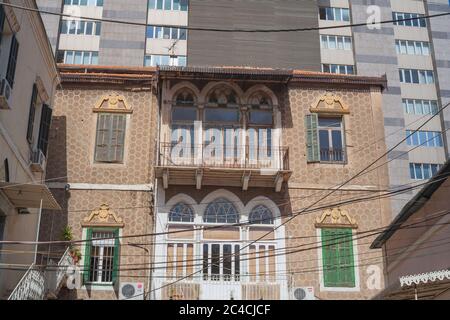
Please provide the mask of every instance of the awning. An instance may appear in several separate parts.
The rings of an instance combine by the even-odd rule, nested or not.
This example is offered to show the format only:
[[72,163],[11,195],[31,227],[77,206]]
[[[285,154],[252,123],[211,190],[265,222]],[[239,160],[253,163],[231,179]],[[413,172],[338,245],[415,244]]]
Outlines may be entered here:
[[11,203],[14,207],[19,208],[40,208],[41,201],[42,199],[42,209],[61,210],[61,208],[46,185],[40,184],[21,184],[9,182],[0,182],[0,191]]
[[423,300],[433,299],[450,290],[450,270],[435,271],[412,275],[403,276],[399,278],[399,281],[386,288],[375,297],[373,298],[376,300],[380,299],[387,300],[403,300],[405,299],[410,300],[414,299]]

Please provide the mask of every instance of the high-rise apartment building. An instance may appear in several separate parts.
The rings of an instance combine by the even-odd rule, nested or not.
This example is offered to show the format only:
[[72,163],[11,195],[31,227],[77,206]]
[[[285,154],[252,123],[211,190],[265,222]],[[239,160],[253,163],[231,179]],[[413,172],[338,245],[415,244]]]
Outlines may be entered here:
[[[81,16],[130,21],[136,25],[102,22],[72,21],[64,17],[59,20],[50,15],[43,15],[50,39],[55,49],[58,61],[70,64],[88,64],[141,66],[145,65],[232,66],[245,66],[283,68],[296,68],[306,70],[373,76],[387,75],[388,88],[383,94],[385,135],[388,148],[393,147],[437,111],[439,107],[450,101],[450,79],[449,75],[450,58],[448,54],[450,21],[448,16],[429,18],[423,16],[450,12],[449,0],[345,0],[291,1],[169,0],[134,0],[130,1],[108,0],[70,0],[58,1],[40,0],[41,8],[54,12],[77,13]],[[450,122],[449,108],[389,154],[389,187],[394,188],[431,177],[449,155],[448,145]],[[202,28],[229,29],[290,29],[303,27],[329,27],[325,29],[301,32],[267,32],[247,33],[198,30]],[[365,23],[371,15],[379,13],[380,20],[409,19],[372,28],[365,26],[342,28],[353,23]],[[396,197],[393,203],[393,214],[397,213],[412,194]]]

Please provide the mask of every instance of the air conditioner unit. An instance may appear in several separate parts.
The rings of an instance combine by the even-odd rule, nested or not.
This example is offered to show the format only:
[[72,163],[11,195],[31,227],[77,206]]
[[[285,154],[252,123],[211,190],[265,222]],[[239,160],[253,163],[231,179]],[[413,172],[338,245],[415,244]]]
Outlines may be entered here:
[[39,149],[31,151],[30,161],[31,159],[31,170],[34,172],[44,172],[45,170],[46,162],[46,158],[42,151]]
[[12,107],[12,89],[8,81],[4,78],[0,80],[0,109],[11,109]]
[[314,287],[296,287],[298,288],[293,288],[292,295],[292,300],[315,300],[314,289]]
[[142,283],[137,283],[123,282],[125,283],[121,283],[119,293],[119,299],[122,300],[144,300],[144,284]]

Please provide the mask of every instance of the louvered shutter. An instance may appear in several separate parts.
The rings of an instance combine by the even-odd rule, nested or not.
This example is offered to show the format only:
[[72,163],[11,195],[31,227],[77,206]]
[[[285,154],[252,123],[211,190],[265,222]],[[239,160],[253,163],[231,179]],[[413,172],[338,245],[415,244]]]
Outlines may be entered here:
[[48,144],[50,125],[51,124],[52,110],[48,105],[44,104],[42,110],[40,125],[38,143],[38,149],[42,151],[45,156],[47,155]]
[[17,40],[15,35],[12,36],[8,63],[6,77],[10,85],[12,89],[14,85],[15,74],[17,62],[18,52],[19,48],[19,44]]
[[319,145],[318,132],[317,125],[318,127],[318,119],[317,114],[313,114],[309,115],[306,115],[305,120],[306,136],[307,158],[307,162],[316,162],[320,161]]
[[36,84],[33,85],[31,100],[30,103],[29,115],[27,129],[27,135],[26,135],[28,143],[32,143],[33,138],[34,124],[37,99],[37,96],[38,92]]

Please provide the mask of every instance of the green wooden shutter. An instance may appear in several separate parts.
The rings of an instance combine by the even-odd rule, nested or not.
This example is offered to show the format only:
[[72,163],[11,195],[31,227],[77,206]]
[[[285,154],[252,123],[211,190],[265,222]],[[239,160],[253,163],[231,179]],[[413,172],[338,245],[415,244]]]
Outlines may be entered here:
[[113,283],[116,283],[117,279],[118,281],[119,267],[119,260],[120,248],[119,229],[117,229],[114,231],[115,241],[114,253],[113,264],[113,270],[112,277]]
[[355,274],[353,248],[352,233],[352,229],[348,228],[341,228],[337,229],[322,229],[322,253],[323,267],[324,287],[355,287]]
[[339,261],[341,266],[339,274],[339,282],[341,286],[350,287],[355,287],[355,279],[354,256],[353,252],[352,229],[340,229],[340,238],[342,238],[339,251],[340,257]]
[[[84,283],[88,283],[90,279],[91,250],[92,246],[92,241],[86,241],[85,244],[84,266],[84,274],[83,272]],[[92,240],[92,228],[87,228],[86,240]]]
[[307,162],[316,162],[320,161],[319,145],[318,132],[318,118],[317,114],[309,114],[311,115],[306,115],[305,120],[306,135],[307,157]]

